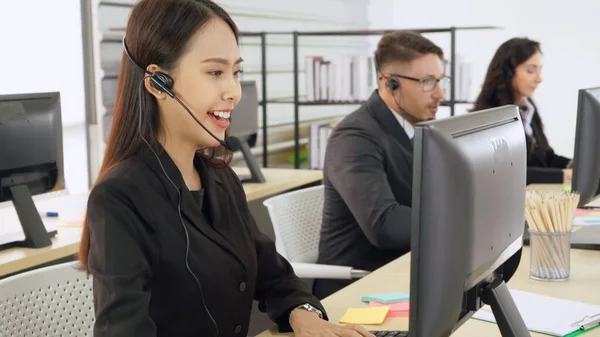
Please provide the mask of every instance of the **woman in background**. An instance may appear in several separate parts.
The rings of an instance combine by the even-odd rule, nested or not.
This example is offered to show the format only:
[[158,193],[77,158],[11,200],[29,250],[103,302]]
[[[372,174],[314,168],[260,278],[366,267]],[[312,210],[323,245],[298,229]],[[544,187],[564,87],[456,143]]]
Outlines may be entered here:
[[490,64],[480,93],[475,103],[473,111],[503,106],[509,104],[518,104],[527,140],[527,184],[538,183],[563,183],[571,180],[572,171],[570,167],[572,160],[556,154],[551,147],[545,134],[542,120],[538,110],[532,98],[533,93],[542,80],[541,76],[542,64],[542,52],[538,42],[525,38],[512,38],[501,45],[496,52]]

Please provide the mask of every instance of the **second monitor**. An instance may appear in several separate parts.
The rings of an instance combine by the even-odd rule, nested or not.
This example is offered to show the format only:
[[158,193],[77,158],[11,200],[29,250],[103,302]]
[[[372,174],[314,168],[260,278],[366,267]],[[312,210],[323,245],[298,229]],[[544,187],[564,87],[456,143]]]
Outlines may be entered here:
[[241,151],[250,173],[249,175],[238,175],[242,182],[256,182],[260,183],[265,182],[265,178],[257,161],[251,151],[251,146],[255,146],[258,130],[258,112],[259,102],[256,81],[241,81],[242,92],[242,96],[240,101],[233,111],[230,118],[231,123],[228,129],[228,134],[239,138],[241,142]]
[[600,87],[579,90],[577,112],[576,133],[573,164],[572,191],[580,194],[580,201],[578,207],[583,208],[594,199],[599,197],[600,193],[600,134],[599,130],[600,126]]
[[[11,226],[11,220],[0,221],[0,244],[15,244],[35,248],[45,247],[51,244],[50,237],[55,231],[48,232],[34,203],[32,196],[65,189],[63,157],[62,130],[60,96],[57,91],[47,93],[19,94],[0,96],[0,203],[12,201],[23,231]],[[26,236],[24,242],[16,242],[15,237],[20,237],[21,232]]]

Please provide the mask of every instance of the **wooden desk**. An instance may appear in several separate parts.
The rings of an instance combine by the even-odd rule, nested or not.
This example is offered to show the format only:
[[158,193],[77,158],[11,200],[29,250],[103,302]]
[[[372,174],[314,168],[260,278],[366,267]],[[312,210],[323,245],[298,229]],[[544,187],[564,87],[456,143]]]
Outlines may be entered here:
[[[0,277],[18,272],[76,254],[79,248],[81,232],[81,227],[76,226],[72,227],[59,227],[56,235],[52,240],[52,245],[48,247],[39,249],[23,248],[13,248],[0,251]],[[306,185],[319,182],[322,178],[322,171],[311,170],[273,169],[267,168],[262,170],[266,180],[266,183],[245,183],[244,186],[248,202],[268,196],[273,195]],[[249,171],[245,168],[233,168],[238,173],[244,174]]]
[[536,191],[541,194],[547,193],[550,192],[562,192],[563,190],[563,184],[531,184],[527,186],[527,189],[530,190]]
[[[285,169],[268,168],[262,169],[266,182],[264,183],[244,183],[244,190],[245,190],[248,202],[276,194],[320,181],[323,177],[322,171],[318,170],[303,170]],[[245,168],[233,168],[239,174],[244,174],[250,172]]]
[[[564,282],[548,282],[536,281],[529,278],[529,249],[525,246],[519,268],[507,285],[512,288],[560,298],[568,299],[600,305],[600,268],[589,267],[600,265],[600,251],[572,250],[571,267],[571,280]],[[410,269],[410,254],[407,254],[330,296],[322,301],[331,321],[337,323],[342,316],[349,307],[367,307],[368,305],[360,301],[361,296],[376,292],[400,291],[409,293]],[[484,336],[489,337],[501,337],[500,333],[496,324],[470,319],[451,336],[462,337]],[[387,318],[383,325],[371,326],[365,326],[369,330],[408,330],[408,318]],[[259,337],[276,336],[290,336],[294,334],[278,334],[275,328],[261,333]],[[600,328],[584,334],[585,337],[600,337]],[[542,334],[532,333],[532,336],[547,336]]]

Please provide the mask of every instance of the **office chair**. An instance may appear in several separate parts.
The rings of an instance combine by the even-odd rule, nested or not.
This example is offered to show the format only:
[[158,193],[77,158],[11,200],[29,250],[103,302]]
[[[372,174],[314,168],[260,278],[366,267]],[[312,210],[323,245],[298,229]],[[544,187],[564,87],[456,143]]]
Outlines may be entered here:
[[275,236],[276,251],[289,261],[298,277],[306,279],[351,279],[360,278],[368,274],[368,271],[356,270],[348,266],[326,265],[316,263],[318,256],[318,249],[322,219],[324,192],[324,185],[320,185],[286,193],[266,199],[263,203],[267,208],[273,227]]
[[93,324],[95,318],[94,314],[91,277],[87,278],[85,273],[76,269],[77,262],[70,262],[25,272],[0,280],[0,335],[19,337],[66,336],[92,336]]

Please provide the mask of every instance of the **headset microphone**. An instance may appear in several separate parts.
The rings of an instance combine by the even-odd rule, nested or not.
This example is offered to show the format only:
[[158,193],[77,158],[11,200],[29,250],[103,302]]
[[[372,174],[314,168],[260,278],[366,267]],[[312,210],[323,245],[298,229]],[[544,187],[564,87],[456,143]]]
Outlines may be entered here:
[[151,85],[158,90],[163,91],[180,104],[196,122],[199,125],[212,137],[220,143],[220,145],[233,152],[238,151],[241,147],[241,143],[239,139],[230,135],[226,140],[222,140],[217,137],[201,122],[198,119],[184,103],[171,91],[174,81],[169,75],[159,71],[152,73],[147,70],[138,63],[130,52],[126,44],[125,37],[123,37],[123,45],[125,53],[132,62],[150,76]]
[[199,125],[211,136],[215,139],[224,147],[233,152],[239,150],[241,146],[241,143],[239,139],[233,136],[229,136],[226,140],[222,140],[217,137],[206,127],[205,127],[183,102],[175,95],[171,92],[164,91],[168,94],[180,104],[190,115],[196,122]]

